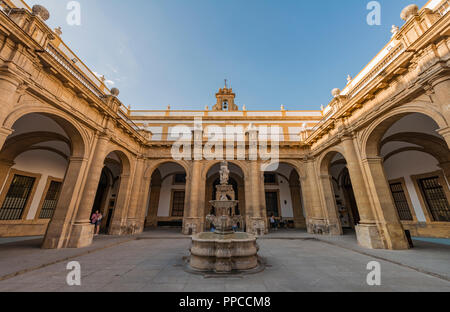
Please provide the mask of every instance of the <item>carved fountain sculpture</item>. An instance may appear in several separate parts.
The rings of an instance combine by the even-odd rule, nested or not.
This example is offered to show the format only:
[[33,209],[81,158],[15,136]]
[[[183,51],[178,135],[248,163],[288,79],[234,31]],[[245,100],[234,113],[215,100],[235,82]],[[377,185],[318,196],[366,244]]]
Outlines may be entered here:
[[207,220],[212,223],[215,229],[214,233],[210,232],[201,233],[193,236],[191,249],[190,266],[195,270],[208,272],[227,273],[252,270],[258,267],[258,246],[254,235],[247,233],[235,233],[233,229],[233,225],[242,224],[242,216],[236,215],[236,207],[238,203],[235,199],[235,193],[232,185],[228,184],[230,171],[229,171],[227,162],[222,162],[220,172],[220,184],[216,188],[216,199],[210,202],[215,209],[215,214],[207,215]]

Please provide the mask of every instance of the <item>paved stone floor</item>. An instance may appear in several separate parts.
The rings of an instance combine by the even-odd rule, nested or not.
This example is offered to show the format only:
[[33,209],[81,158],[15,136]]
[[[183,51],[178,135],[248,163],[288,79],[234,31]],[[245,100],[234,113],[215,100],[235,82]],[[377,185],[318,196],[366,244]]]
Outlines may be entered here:
[[[151,231],[135,237],[99,237],[92,247],[78,250],[47,251],[38,249],[39,239],[0,244],[0,280],[0,291],[186,291],[190,292],[223,291],[374,291],[450,291],[450,246],[420,242],[416,249],[398,252],[386,251],[368,251],[357,246],[354,236],[346,236],[338,238],[314,237],[302,232],[291,231],[274,233],[259,240],[260,254],[269,266],[261,273],[242,277],[208,278],[188,273],[183,269],[182,258],[188,255],[190,240],[173,231]],[[381,263],[382,286],[371,287],[366,284],[367,271],[366,267],[369,262],[374,260]],[[82,285],[70,287],[66,284],[67,271],[66,266],[69,261],[78,261],[81,265]],[[14,272],[24,272],[12,278]],[[17,263],[22,259],[26,263]]]

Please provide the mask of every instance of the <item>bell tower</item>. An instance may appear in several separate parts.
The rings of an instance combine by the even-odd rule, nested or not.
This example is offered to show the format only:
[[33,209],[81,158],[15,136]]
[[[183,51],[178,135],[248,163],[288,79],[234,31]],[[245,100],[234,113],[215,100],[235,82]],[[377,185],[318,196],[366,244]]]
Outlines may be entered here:
[[213,111],[238,111],[238,107],[235,103],[234,101],[235,97],[235,92],[234,94],[232,88],[228,88],[227,84],[227,80],[225,78],[225,84],[224,88],[220,89],[218,93],[216,93],[216,96],[217,102],[215,106],[213,106]]

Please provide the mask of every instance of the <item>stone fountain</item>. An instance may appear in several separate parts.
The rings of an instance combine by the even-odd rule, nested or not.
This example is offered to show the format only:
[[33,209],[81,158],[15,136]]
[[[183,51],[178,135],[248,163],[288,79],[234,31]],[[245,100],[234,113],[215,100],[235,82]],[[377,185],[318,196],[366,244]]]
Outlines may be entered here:
[[216,188],[217,192],[216,199],[210,202],[215,209],[215,214],[207,215],[207,220],[214,225],[215,231],[201,233],[193,236],[191,249],[190,264],[191,268],[198,271],[221,273],[228,273],[253,270],[258,267],[258,246],[254,235],[246,233],[238,233],[234,232],[233,227],[239,223],[242,224],[242,216],[236,215],[236,207],[238,203],[235,199],[235,193],[232,186],[228,184],[230,171],[229,171],[227,162],[222,162],[220,173],[220,184]]

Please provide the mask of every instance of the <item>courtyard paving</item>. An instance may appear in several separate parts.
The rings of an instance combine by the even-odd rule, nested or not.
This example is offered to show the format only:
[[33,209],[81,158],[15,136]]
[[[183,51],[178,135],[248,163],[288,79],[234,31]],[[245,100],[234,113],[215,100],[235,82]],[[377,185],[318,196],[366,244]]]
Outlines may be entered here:
[[[394,251],[368,250],[358,247],[352,235],[337,238],[312,236],[303,232],[291,231],[273,233],[259,240],[260,254],[267,263],[266,269],[260,273],[239,277],[213,278],[190,274],[184,268],[182,258],[189,255],[190,239],[172,230],[150,231],[135,237],[99,237],[91,247],[77,250],[42,250],[38,248],[41,239],[34,239],[4,243],[0,243],[0,291],[69,291],[175,291],[198,292],[233,291],[263,292],[322,291],[450,291],[450,246],[417,241],[415,249],[407,251]],[[66,282],[67,271],[66,266],[69,261],[77,261],[81,264],[82,285],[69,287]],[[381,265],[381,286],[368,286],[366,282],[368,271],[366,267],[370,261],[378,261]]]

